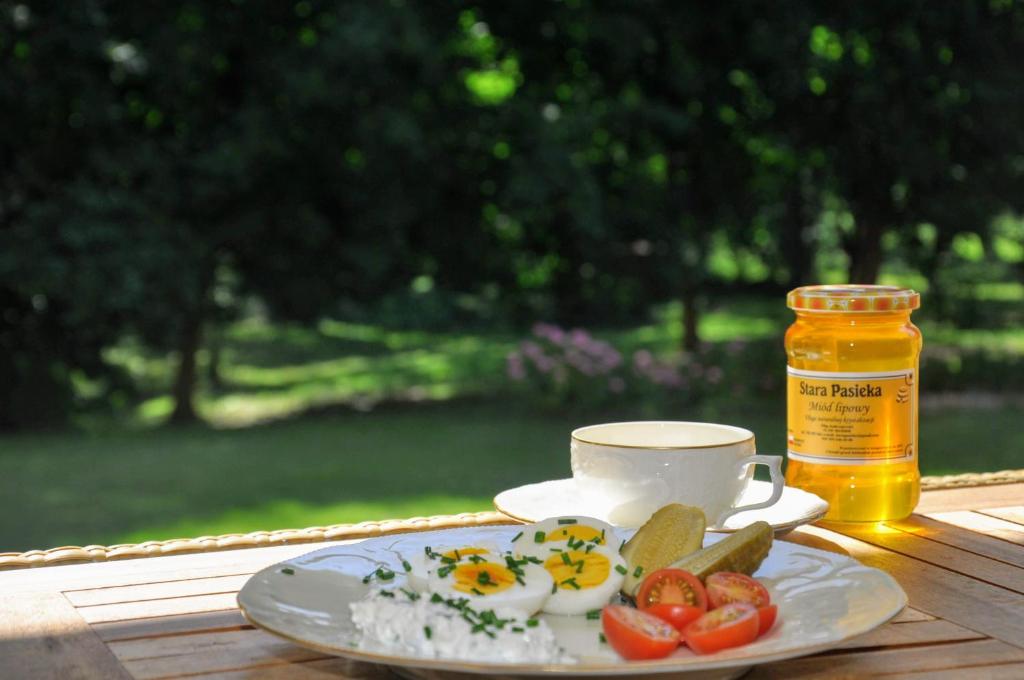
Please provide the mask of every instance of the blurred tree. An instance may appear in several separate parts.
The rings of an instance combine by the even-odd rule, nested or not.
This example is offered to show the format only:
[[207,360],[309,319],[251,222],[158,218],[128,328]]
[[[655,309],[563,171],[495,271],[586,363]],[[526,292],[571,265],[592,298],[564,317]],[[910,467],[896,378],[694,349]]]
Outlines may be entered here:
[[72,406],[72,383],[83,375],[121,389],[101,352],[126,334],[177,357],[173,420],[193,420],[199,350],[211,347],[211,381],[216,381],[216,331],[246,299],[259,298],[275,318],[307,322],[326,314],[378,313],[384,299],[404,323],[421,323],[426,299],[441,300],[447,320],[478,316],[520,322],[541,317],[592,323],[634,319],[658,301],[682,301],[684,347],[695,348],[701,301],[736,282],[803,283],[814,277],[814,254],[823,212],[849,211],[839,223],[852,280],[874,281],[889,243],[930,278],[937,278],[960,231],[994,240],[987,228],[994,214],[1023,212],[1024,82],[1014,59],[1024,36],[1024,6],[1010,2],[880,3],[828,6],[812,2],[723,4],[639,0],[628,5],[582,0],[560,3],[459,2],[435,4],[332,2],[30,5],[0,1],[0,155],[0,292],[0,427],[65,415]]
[[775,132],[809,157],[825,160],[820,187],[841,199],[854,216],[854,227],[844,235],[843,246],[849,257],[849,281],[874,283],[883,260],[883,237],[889,232],[914,236],[918,222],[935,224],[939,234],[932,260],[923,263],[932,274],[955,232],[968,226],[982,232],[993,215],[1020,193],[1020,174],[1002,162],[1020,153],[1020,105],[1006,100],[1021,97],[1021,78],[1013,46],[1021,41],[1022,10],[1018,4],[977,2],[949,4],[913,3],[862,3],[824,7],[794,3],[766,17],[766,31],[780,40],[772,49],[763,49],[759,57],[772,82],[777,112],[773,120]]
[[[102,18],[87,5],[50,5],[43,7],[1,2],[0,11],[0,153],[0,309],[0,429],[60,421],[68,415],[74,404],[72,381],[77,374],[97,378],[109,372],[101,359],[102,348],[118,339],[120,314],[132,303],[112,291],[116,274],[106,266],[128,252],[110,239],[110,234],[93,232],[73,207],[83,168],[89,166],[93,154],[113,141],[117,130],[106,115],[113,98],[104,51],[106,36]],[[97,194],[94,201],[106,200],[105,194]]]

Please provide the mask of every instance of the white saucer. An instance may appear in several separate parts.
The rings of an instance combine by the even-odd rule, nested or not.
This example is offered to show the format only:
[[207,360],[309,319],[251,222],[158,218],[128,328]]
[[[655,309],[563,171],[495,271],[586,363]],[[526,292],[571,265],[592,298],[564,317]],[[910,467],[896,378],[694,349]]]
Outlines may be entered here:
[[[579,515],[593,517],[614,524],[609,518],[610,508],[587,501],[587,494],[581,493],[577,487],[575,479],[569,478],[526,485],[501,492],[492,500],[497,511],[516,519],[527,522],[534,522],[550,517],[564,515]],[[736,531],[757,520],[768,522],[773,528],[777,536],[788,532],[797,527],[820,519],[827,513],[829,506],[827,502],[815,495],[799,489],[786,486],[778,503],[767,508],[742,512],[728,518],[723,527],[708,527],[708,531],[729,532]],[[752,504],[770,498],[772,490],[772,483],[752,480],[738,501],[738,505]]]

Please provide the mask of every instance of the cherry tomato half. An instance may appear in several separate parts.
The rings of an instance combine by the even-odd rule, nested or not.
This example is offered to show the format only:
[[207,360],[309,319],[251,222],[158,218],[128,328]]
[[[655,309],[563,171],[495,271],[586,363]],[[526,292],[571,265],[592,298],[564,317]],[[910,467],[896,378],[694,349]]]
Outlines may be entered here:
[[707,592],[712,608],[716,608],[728,603],[737,602],[747,603],[757,607],[767,606],[770,602],[770,595],[763,585],[751,577],[744,574],[729,572],[717,572],[707,577],[705,581]]
[[705,610],[695,606],[665,603],[651,605],[644,610],[670,624],[679,631],[682,632],[688,624],[695,620],[705,613]]
[[607,605],[602,612],[602,622],[604,634],[609,644],[619,655],[628,660],[654,659],[666,656],[679,646],[680,634],[675,628],[655,616],[631,607],[622,605]]
[[637,607],[642,610],[646,610],[655,604],[676,604],[697,607],[703,611],[707,610],[708,598],[704,587],[696,576],[685,570],[673,568],[665,568],[653,572],[646,577],[642,583],[637,596]]
[[723,649],[740,646],[749,643],[757,638],[759,627],[759,618],[757,609],[748,603],[729,603],[708,612],[687,626],[684,632],[684,637],[688,646],[697,654],[709,654]]
[[770,630],[776,621],[778,609],[776,605],[772,604],[758,608],[759,624],[758,636],[763,635]]

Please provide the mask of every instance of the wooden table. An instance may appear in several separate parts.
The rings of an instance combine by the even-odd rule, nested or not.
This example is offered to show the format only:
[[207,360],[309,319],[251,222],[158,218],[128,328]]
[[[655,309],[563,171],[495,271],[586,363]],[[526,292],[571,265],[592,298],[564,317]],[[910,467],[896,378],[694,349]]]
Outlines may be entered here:
[[[268,564],[321,547],[324,543],[302,544],[0,572],[0,678],[49,678],[394,678],[387,669],[349,662],[300,648],[248,625],[235,607],[235,594],[250,575]],[[756,667],[747,679],[888,676],[920,678],[1024,678],[1024,483],[926,492],[916,514],[905,521],[889,524],[882,531],[854,530],[839,532],[808,526],[789,535],[786,540],[849,555],[892,574],[907,592],[911,604],[890,623],[827,653]]]

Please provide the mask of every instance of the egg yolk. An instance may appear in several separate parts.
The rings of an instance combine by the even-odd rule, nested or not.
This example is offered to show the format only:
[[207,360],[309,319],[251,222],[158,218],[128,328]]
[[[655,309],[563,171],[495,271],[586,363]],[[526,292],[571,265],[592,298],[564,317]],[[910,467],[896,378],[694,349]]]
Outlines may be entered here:
[[588,553],[583,551],[565,551],[554,555],[545,561],[544,567],[551,575],[555,582],[560,588],[574,590],[596,587],[605,582],[609,577],[611,566],[609,559],[603,555],[595,552]]
[[489,553],[489,551],[483,548],[473,547],[465,547],[463,548],[453,549],[442,554],[442,557],[457,561],[458,561],[470,555],[481,555]]
[[580,541],[594,543],[600,545],[605,543],[603,532],[591,526],[580,524],[573,524],[571,525],[561,526],[547,534],[545,538],[545,542],[558,541],[566,541],[571,538],[576,542]]
[[453,572],[454,582],[453,588],[466,594],[488,595],[506,590],[516,583],[516,575],[505,566],[490,562],[471,563],[460,564]]

